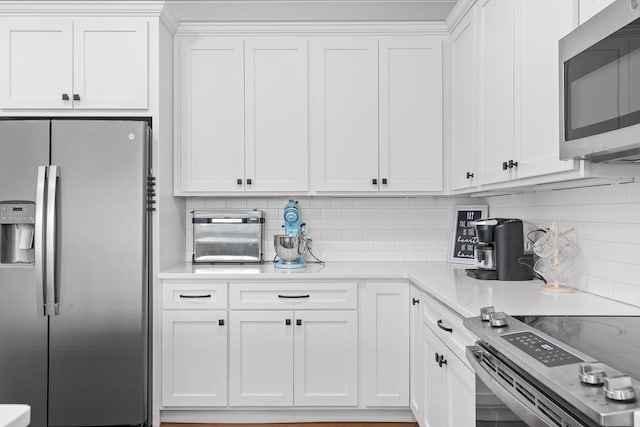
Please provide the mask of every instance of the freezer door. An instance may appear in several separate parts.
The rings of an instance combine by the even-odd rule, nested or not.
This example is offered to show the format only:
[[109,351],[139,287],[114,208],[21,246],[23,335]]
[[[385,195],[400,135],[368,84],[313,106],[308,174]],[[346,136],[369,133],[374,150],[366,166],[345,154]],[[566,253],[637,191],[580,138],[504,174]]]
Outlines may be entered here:
[[145,198],[147,162],[147,123],[134,121],[54,120],[52,124],[52,164],[59,167],[57,210],[56,283],[59,314],[50,318],[50,350],[49,423],[50,427],[129,425],[144,424],[147,414],[147,343],[148,337],[146,217]]
[[[31,405],[31,427],[42,427],[46,425],[47,371],[47,318],[43,316],[42,307],[37,306],[36,290],[42,293],[42,283],[36,284],[34,265],[0,265],[0,403],[22,403]],[[20,200],[35,201],[37,171],[39,165],[47,165],[49,161],[49,120],[38,121],[26,120],[10,121],[0,120],[0,200]]]

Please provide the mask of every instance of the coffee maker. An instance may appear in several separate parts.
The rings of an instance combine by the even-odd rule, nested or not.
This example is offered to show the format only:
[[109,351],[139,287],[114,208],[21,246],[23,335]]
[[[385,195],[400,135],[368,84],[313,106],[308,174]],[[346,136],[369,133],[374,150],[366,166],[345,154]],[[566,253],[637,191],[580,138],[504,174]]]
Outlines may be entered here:
[[476,221],[475,226],[477,241],[474,247],[475,269],[466,269],[467,275],[474,278],[486,280],[496,280],[511,281],[530,280],[534,278],[533,263],[533,253],[525,249],[525,241],[523,221],[519,219],[501,218],[489,218]]

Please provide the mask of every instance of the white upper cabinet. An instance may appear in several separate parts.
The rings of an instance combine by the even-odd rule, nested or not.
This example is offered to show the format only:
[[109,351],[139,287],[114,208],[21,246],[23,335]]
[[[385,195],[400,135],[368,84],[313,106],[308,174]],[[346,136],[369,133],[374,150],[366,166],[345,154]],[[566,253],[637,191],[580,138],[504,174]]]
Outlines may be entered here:
[[477,100],[478,80],[477,76],[478,57],[477,53],[478,45],[478,28],[476,16],[476,9],[474,8],[465,16],[452,33],[451,38],[451,77],[452,81],[451,90],[452,125],[451,142],[451,189],[456,190],[473,186],[476,181],[475,176],[477,172],[476,157],[477,131]]
[[147,21],[140,19],[67,19],[53,20],[19,18],[0,21],[0,109],[146,109],[148,105],[148,34]]
[[380,51],[379,66],[379,187],[381,191],[398,191],[421,192],[442,190],[443,157],[442,134],[443,123],[442,118],[443,93],[442,76],[442,38],[404,39],[381,40],[379,46]]
[[437,192],[442,190],[442,38],[436,37],[379,39],[349,38],[313,40],[312,69],[312,100],[311,113],[314,118],[312,131],[314,182],[314,189],[321,192]]
[[479,139],[477,147],[477,178],[480,183],[490,183],[504,180],[510,177],[503,169],[503,163],[514,159],[514,72],[515,0],[481,0],[478,4],[478,9],[480,28],[480,52],[479,75],[480,90],[479,107]]
[[579,0],[579,23],[582,24],[606,7],[611,4],[615,0]]
[[[516,117],[516,141],[521,141],[517,146],[520,151],[515,155],[519,160],[517,172],[519,178],[541,175],[577,169],[577,161],[570,160],[564,161],[559,160],[559,90],[558,40],[573,30],[574,6],[571,1],[543,0],[528,0],[522,2],[517,10],[520,17],[521,35],[515,47],[516,53],[516,87],[521,91],[516,98],[517,103],[516,110],[520,112]],[[542,30],[540,22],[545,23]]]
[[134,109],[147,108],[148,88],[147,22],[138,20],[118,20],[114,21],[108,20],[75,20],[74,25],[74,88],[73,92],[80,100],[74,100],[74,109]]
[[[453,88],[452,107],[453,141],[452,189],[457,190],[482,185],[501,183],[515,179],[534,178],[576,170],[580,162],[559,160],[559,100],[558,41],[574,27],[575,2],[559,2],[552,0],[480,0],[460,22],[452,34]],[[462,67],[467,66],[473,71],[476,60],[478,65],[478,100],[474,102],[473,73],[462,74]],[[479,46],[476,55],[471,38],[475,18],[479,29]],[[473,129],[477,113],[477,144],[472,143]],[[475,171],[468,162],[475,147]],[[470,105],[477,105],[475,113],[464,98],[468,88]],[[469,150],[470,156],[464,157],[462,150]],[[468,121],[471,128],[464,128]]]
[[176,194],[267,192],[305,192],[308,188],[308,111],[307,42],[301,39],[198,37],[178,37],[179,72],[179,98],[180,111],[178,151],[181,158],[175,162],[181,180],[176,186]]
[[249,39],[245,43],[245,109],[246,191],[308,191],[308,98],[307,41],[303,39],[260,39]]
[[244,180],[244,60],[242,39],[191,37],[178,38],[179,72],[179,137],[177,154],[179,158],[177,165],[181,180],[180,190],[186,192],[213,191],[237,191],[242,189]]
[[312,143],[316,152],[312,160],[317,170],[315,188],[320,191],[347,191],[368,192],[378,191],[378,40],[352,38],[312,40],[312,91],[313,95],[311,108],[314,119],[312,135]]

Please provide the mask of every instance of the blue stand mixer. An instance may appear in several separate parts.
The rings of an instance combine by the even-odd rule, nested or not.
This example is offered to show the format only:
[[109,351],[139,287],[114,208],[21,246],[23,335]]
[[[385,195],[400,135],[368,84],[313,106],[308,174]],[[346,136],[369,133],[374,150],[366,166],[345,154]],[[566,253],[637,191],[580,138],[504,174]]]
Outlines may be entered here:
[[284,206],[284,234],[278,235],[274,235],[274,247],[279,258],[274,267],[279,268],[293,269],[306,267],[306,263],[303,256],[306,251],[306,239],[304,234],[306,230],[305,224],[301,222],[300,208],[297,201],[291,200]]

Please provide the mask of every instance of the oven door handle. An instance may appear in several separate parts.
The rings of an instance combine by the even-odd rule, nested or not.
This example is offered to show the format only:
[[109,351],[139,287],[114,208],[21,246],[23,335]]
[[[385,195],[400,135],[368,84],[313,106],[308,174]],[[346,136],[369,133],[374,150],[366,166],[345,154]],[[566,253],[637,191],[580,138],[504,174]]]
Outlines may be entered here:
[[530,427],[548,427],[549,423],[547,422],[522,402],[518,396],[500,384],[494,377],[499,375],[486,366],[486,362],[482,362],[484,358],[490,359],[493,357],[478,345],[466,347],[466,356],[476,374],[479,378],[495,395],[500,400]]

